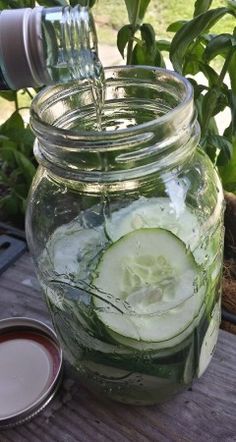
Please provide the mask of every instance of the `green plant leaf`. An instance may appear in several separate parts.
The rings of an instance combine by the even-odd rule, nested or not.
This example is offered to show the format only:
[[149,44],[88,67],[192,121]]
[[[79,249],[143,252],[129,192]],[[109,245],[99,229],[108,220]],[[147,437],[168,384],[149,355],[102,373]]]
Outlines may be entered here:
[[188,21],[186,20],[178,20],[170,24],[167,28],[167,32],[174,32],[174,33],[179,31],[187,22],[188,24]]
[[205,63],[201,62],[199,64],[199,71],[200,71],[204,74],[207,79],[209,83],[209,87],[213,87],[217,85],[218,84],[219,76],[215,70],[212,67]]
[[147,50],[145,43],[144,45],[136,44],[133,51],[132,56],[132,64],[138,65],[142,65],[155,66],[163,67],[165,66],[163,58],[161,54],[161,53],[155,45],[152,49],[153,50]]
[[[97,0],[78,0],[76,3],[76,0],[74,1],[75,5],[79,3],[80,5],[85,6],[89,6],[89,8],[91,8],[95,5],[96,1]],[[70,0],[70,4],[72,4],[71,1],[72,0]]]
[[229,34],[221,34],[216,36],[208,42],[203,55],[205,61],[208,62],[215,58],[218,55],[222,55],[220,56],[226,57],[228,53],[232,46],[232,36]]
[[231,159],[233,153],[233,149],[232,144],[228,139],[223,136],[215,135],[213,139],[213,144],[214,142],[219,150],[220,148],[220,152],[217,158],[217,165],[219,166],[223,166],[227,164]]
[[183,75],[185,76],[188,74],[192,75],[196,75],[199,71],[199,64],[198,59],[197,61],[194,57],[188,56],[190,57],[186,57],[186,60],[183,69]]
[[232,120],[229,125],[224,131],[223,135],[228,139],[230,140],[228,141],[232,141]]
[[8,140],[10,139],[6,136],[4,135],[3,135],[0,133],[0,145],[3,141],[4,142]]
[[14,152],[16,149],[16,144],[10,141],[6,141],[0,148],[0,157],[2,161],[6,163],[8,168],[10,169],[14,169],[16,166],[16,162]]
[[142,40],[145,42],[147,49],[149,49],[150,47],[151,51],[155,45],[155,32],[153,26],[150,24],[144,23],[140,28]]
[[189,46],[193,41],[197,37],[202,33],[204,33],[208,30],[222,17],[229,12],[228,8],[219,8],[210,10],[198,16],[184,24],[182,28],[176,33],[172,41],[171,45],[170,54],[170,58],[175,69],[180,73],[182,73],[182,69],[186,52]]
[[161,39],[156,41],[156,45],[159,50],[160,51],[164,51],[169,52],[170,50],[170,48],[171,42],[167,40]]
[[21,200],[25,200],[26,196],[27,198],[28,190],[28,186],[24,183],[20,183],[16,185],[15,184],[14,190],[17,195]]
[[4,99],[8,101],[14,101],[15,99],[15,92],[11,91],[1,91],[0,94],[0,96]]
[[[128,13],[129,20],[132,25],[135,21],[137,23],[135,24],[140,24],[142,21],[146,12],[148,6],[150,2],[150,0],[125,0],[125,2]],[[139,8],[138,14],[137,18],[136,16],[138,8]]]
[[[228,69],[230,80],[232,93],[231,94],[231,105],[232,125],[232,134],[235,139],[236,139],[236,46],[234,46],[233,51],[232,57],[231,57]],[[236,29],[235,28],[234,33],[235,34],[236,33]]]
[[[3,170],[0,169],[0,180],[1,186],[5,185],[7,188],[9,179],[8,177]],[[1,197],[0,199],[1,201]]]
[[[145,47],[137,43],[134,48],[133,50],[132,57],[132,64],[137,65],[149,65],[150,61],[150,54],[147,52]],[[152,62],[151,63],[152,65]]]
[[19,132],[21,139],[21,141],[19,145],[20,150],[28,157],[33,158],[33,146],[35,137],[34,136],[31,130],[29,124],[28,126]]
[[217,134],[218,134],[218,128],[215,121],[214,117],[210,117],[208,121],[207,130],[204,131],[207,132],[203,135],[204,126],[205,122],[205,111],[204,100],[205,94],[204,96],[201,92],[195,100],[195,105],[197,109],[198,115],[198,120],[201,128],[202,136],[200,143],[203,148],[206,139],[206,135],[210,133]]
[[205,137],[205,138],[201,140],[201,146],[210,159],[215,166],[216,162],[216,156],[217,149],[214,143],[211,143],[209,139],[208,141],[208,137]]
[[217,103],[217,101],[220,95],[221,91],[216,87],[215,87],[211,89],[204,95],[202,105],[202,132],[203,136],[205,135],[208,127],[209,119],[213,116],[214,116],[216,112],[215,111]]
[[227,165],[218,167],[224,189],[228,191],[236,192],[236,137],[232,137],[232,151],[233,153],[230,161]]
[[190,44],[187,50],[185,55],[185,59],[183,69],[183,75],[185,75],[189,74],[193,75],[197,74],[200,70],[200,65],[204,51],[204,47],[201,41],[197,40],[197,41]]
[[202,34],[198,37],[201,42],[206,46],[208,43],[210,41],[217,36],[215,35],[217,34],[204,33]]
[[194,97],[196,101],[197,99],[203,91],[207,89],[208,88],[204,85],[199,84],[196,80],[192,78],[188,78],[188,81],[192,84],[194,91]]
[[87,7],[91,8],[95,5],[96,1],[97,0],[69,0],[69,2],[71,6],[75,6],[79,4],[82,6],[89,6]]
[[20,210],[20,202],[16,195],[15,195],[11,193],[5,196],[0,199],[0,207],[3,212],[7,212],[4,214],[11,217],[17,215],[19,210]]
[[222,89],[221,92],[219,96],[216,104],[215,111],[213,114],[214,115],[216,115],[221,112],[228,106],[229,102],[228,103],[228,98],[227,93],[226,95]]
[[230,94],[230,92],[227,85],[223,83],[220,88],[216,82],[215,85],[212,84],[207,93],[204,97],[203,100],[204,114],[204,118],[207,118],[207,113],[211,112],[210,116],[214,116],[221,112],[225,109],[225,107],[229,105],[231,99]]
[[9,0],[7,3],[7,10],[8,8],[13,9],[24,8],[29,7],[33,8],[35,5],[35,1],[33,0]]
[[236,16],[236,1],[234,0],[227,0],[227,4],[228,8],[232,10],[232,11]]
[[30,186],[32,179],[36,171],[35,167],[34,166],[28,159],[25,155],[20,152],[15,150],[14,153],[15,159],[17,164],[21,171],[26,183],[27,183],[28,187]]
[[130,39],[131,38],[133,37],[133,33],[132,26],[130,25],[124,25],[119,31],[117,35],[117,46],[121,55],[124,59],[124,51],[127,44]]
[[9,7],[9,1],[1,0],[0,1],[0,9],[3,10],[4,9],[8,9]]
[[[151,0],[140,0],[141,2],[141,4],[139,12],[139,20],[142,21],[144,17],[149,4]],[[136,0],[132,0],[134,1]]]
[[194,7],[194,17],[195,17],[207,11],[210,7],[212,3],[212,0],[196,0]]
[[13,188],[15,187],[15,183],[17,182],[21,175],[21,172],[18,167],[17,169],[14,169],[9,175],[9,179],[10,183]]
[[27,154],[27,156],[32,156],[32,150],[34,139],[32,132],[29,126],[24,127],[24,122],[21,116],[18,112],[14,112],[11,116],[0,128],[0,132],[2,136],[6,136],[7,138],[15,143],[15,148],[21,149],[24,154]]
[[214,164],[216,163],[219,167],[225,165],[229,162],[231,158],[233,153],[232,144],[228,139],[221,135],[208,132],[207,136],[203,139],[203,147],[206,152]]
[[12,136],[14,132],[20,130],[24,129],[24,122],[21,116],[18,112],[14,112],[10,117],[10,118],[3,123],[0,128],[1,134],[2,134],[9,137],[9,139],[12,139]]
[[[41,6],[49,7],[62,6],[66,6],[71,2],[64,0],[37,0],[37,3]],[[75,3],[78,4],[78,2]],[[72,4],[71,4],[72,6],[74,5]]]

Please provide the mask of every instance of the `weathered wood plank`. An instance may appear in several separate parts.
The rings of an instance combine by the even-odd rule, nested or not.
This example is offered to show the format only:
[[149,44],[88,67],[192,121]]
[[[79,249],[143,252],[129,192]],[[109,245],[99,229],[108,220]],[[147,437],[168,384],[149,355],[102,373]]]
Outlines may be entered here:
[[[165,442],[236,442],[236,336],[221,331],[216,353],[210,366],[202,378],[193,385],[192,389],[178,395],[171,401],[159,406],[143,407],[133,407],[111,402],[101,398],[97,399],[80,384],[73,369],[66,365],[64,381],[60,390],[53,402],[37,417],[21,426],[0,432],[0,442],[102,442],[112,441],[117,442],[146,442],[150,441]],[[27,253],[0,277],[0,318],[11,316],[24,315],[37,318],[49,324],[50,319],[34,273],[31,259]]]

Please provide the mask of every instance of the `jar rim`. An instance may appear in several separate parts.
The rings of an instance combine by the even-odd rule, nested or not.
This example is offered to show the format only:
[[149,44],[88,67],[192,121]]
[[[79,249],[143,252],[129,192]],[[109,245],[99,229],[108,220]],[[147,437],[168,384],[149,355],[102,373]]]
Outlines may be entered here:
[[[41,129],[50,130],[50,133],[54,136],[62,136],[65,141],[65,135],[68,139],[73,138],[73,140],[91,137],[91,138],[96,137],[96,139],[102,139],[114,136],[124,136],[128,134],[137,132],[151,128],[154,125],[161,125],[170,120],[192,101],[193,97],[193,89],[191,84],[187,79],[176,72],[163,68],[144,65],[123,65],[121,66],[111,66],[104,68],[105,73],[115,71],[129,71],[130,69],[150,71],[169,75],[169,77],[178,81],[181,82],[185,89],[185,95],[182,101],[163,115],[160,116],[144,123],[134,125],[134,126],[123,129],[119,129],[106,131],[87,130],[69,129],[65,129],[46,122],[43,118],[40,117],[36,109],[40,100],[46,95],[48,91],[52,89],[55,85],[48,86],[44,88],[36,95],[32,101],[30,112],[31,114],[31,118],[37,122],[40,125]],[[68,84],[72,85],[75,81],[68,83]],[[81,84],[80,88],[83,88],[83,84]],[[87,87],[87,82],[85,83]]]

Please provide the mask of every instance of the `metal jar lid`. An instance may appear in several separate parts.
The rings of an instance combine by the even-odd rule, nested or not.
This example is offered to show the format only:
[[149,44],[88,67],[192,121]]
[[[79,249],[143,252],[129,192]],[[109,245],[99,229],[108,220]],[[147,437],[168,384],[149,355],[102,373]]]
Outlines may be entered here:
[[62,377],[62,351],[56,335],[52,329],[36,319],[21,317],[16,318],[8,318],[0,321],[0,429],[6,428],[12,426],[22,423],[34,416],[46,406],[56,393]]

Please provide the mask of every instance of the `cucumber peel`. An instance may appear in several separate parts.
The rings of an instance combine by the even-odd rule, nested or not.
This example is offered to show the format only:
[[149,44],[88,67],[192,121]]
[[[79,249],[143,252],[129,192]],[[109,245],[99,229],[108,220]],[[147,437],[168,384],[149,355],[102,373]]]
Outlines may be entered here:
[[174,208],[173,208],[169,199],[165,197],[153,198],[148,199],[143,196],[128,206],[113,213],[110,218],[107,218],[105,224],[105,230],[108,237],[112,242],[116,242],[121,237],[135,230],[143,228],[162,228],[171,232],[180,238],[183,242],[187,243],[188,240],[194,244],[198,241],[199,235],[199,224],[194,214],[189,209],[185,208],[185,210],[178,214]]
[[210,361],[214,351],[217,341],[219,331],[221,316],[221,304],[220,299],[215,305],[212,312],[210,322],[202,343],[199,359],[199,363],[197,373],[200,378],[205,371]]
[[[200,265],[207,261],[212,262],[218,251],[221,231],[215,234],[215,226],[214,219],[211,220],[212,224],[207,224],[208,235],[213,236],[209,243],[209,247],[203,245],[200,239],[203,234],[204,227],[201,220],[197,216],[195,212],[186,205],[180,208],[174,207],[169,198],[165,197],[151,198],[140,197],[139,199],[133,202],[128,206],[113,212],[111,216],[105,220],[105,232],[108,238],[113,242],[115,242],[126,234],[141,228],[162,228],[171,232],[183,241],[187,247],[189,247],[194,256],[195,261]],[[209,227],[213,231],[209,233]]]
[[[181,240],[169,231],[158,228],[141,228],[125,235],[105,251],[96,269],[96,275],[93,282],[99,293],[99,297],[94,296],[93,301],[98,317],[109,330],[117,334],[136,341],[153,342],[167,341],[183,332],[191,323],[199,311],[203,301],[202,296],[196,296],[196,282],[199,271],[192,254]],[[123,300],[123,311],[117,308],[115,300]],[[112,305],[106,302],[112,298]]]

